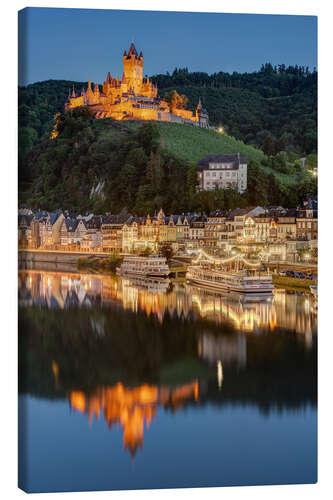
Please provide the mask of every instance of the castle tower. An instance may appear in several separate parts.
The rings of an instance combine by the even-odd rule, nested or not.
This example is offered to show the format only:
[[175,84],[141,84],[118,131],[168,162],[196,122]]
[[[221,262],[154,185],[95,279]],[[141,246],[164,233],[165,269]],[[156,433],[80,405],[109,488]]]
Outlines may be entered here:
[[209,125],[209,119],[207,110],[203,108],[201,103],[201,99],[199,96],[199,101],[196,109],[195,116],[198,123],[200,127],[207,128]]
[[141,51],[139,56],[133,43],[132,43],[128,52],[129,53],[124,52],[123,58],[124,74],[129,88],[134,88],[135,93],[140,92],[142,84],[143,74],[143,55]]
[[88,105],[95,104],[94,94],[91,87],[91,81],[89,77],[88,82],[88,88],[86,93],[86,97],[87,103]]
[[121,92],[123,93],[127,93],[129,89],[128,87],[127,80],[125,74],[126,73],[123,73],[121,83]]

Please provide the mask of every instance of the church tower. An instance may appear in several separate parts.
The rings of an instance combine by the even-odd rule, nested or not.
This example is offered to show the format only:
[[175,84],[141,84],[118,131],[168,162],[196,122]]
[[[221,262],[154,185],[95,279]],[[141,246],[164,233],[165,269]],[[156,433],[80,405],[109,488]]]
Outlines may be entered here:
[[139,56],[133,43],[132,43],[127,54],[126,49],[123,56],[124,75],[128,86],[128,88],[133,88],[136,94],[140,92],[142,86],[143,74],[143,55],[141,51]]

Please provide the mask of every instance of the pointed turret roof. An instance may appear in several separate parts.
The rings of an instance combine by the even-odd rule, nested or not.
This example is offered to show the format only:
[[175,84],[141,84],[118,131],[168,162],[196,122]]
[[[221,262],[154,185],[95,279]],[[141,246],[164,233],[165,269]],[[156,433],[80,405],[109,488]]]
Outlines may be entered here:
[[106,80],[107,83],[110,83],[111,81],[111,77],[110,72],[108,72]]
[[125,78],[125,73],[123,73],[121,83],[123,84],[127,83],[126,76]]
[[134,43],[132,41],[128,54],[128,56],[134,55],[138,56]]

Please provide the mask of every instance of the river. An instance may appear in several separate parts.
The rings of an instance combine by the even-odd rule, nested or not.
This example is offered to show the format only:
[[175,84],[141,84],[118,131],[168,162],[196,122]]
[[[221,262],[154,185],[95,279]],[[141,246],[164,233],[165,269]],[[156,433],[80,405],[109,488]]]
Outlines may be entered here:
[[245,303],[241,297],[215,294],[181,282],[157,287],[147,283],[98,274],[80,273],[74,269],[56,269],[27,269],[19,271],[19,468],[20,486],[28,492],[46,492],[242,485],[312,483],[317,481],[317,309],[311,295],[275,289],[272,299],[258,303]]

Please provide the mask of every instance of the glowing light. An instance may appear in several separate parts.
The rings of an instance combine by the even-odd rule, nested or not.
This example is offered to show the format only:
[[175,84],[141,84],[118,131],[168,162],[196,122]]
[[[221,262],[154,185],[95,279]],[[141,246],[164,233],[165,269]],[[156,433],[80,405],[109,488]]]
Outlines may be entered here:
[[[200,250],[198,255],[196,259],[193,260],[193,263],[197,263],[199,262],[201,258],[205,258],[207,260],[211,262],[224,264],[222,263],[228,263],[234,261],[238,259],[248,266],[259,267],[261,264],[261,262],[251,262],[245,258],[243,254],[239,254],[237,253],[232,256],[233,257],[224,258],[220,258],[214,257],[208,254],[204,251]],[[235,251],[231,252],[234,253]]]
[[223,371],[222,362],[223,361],[219,360],[217,362],[217,374],[218,388],[221,389],[223,381]]

